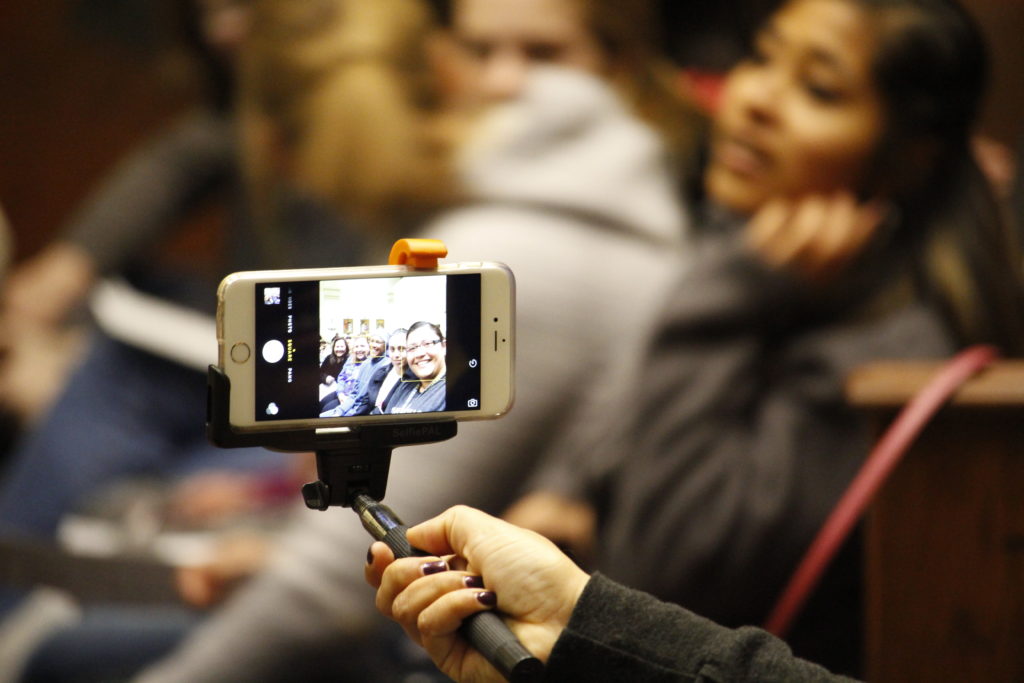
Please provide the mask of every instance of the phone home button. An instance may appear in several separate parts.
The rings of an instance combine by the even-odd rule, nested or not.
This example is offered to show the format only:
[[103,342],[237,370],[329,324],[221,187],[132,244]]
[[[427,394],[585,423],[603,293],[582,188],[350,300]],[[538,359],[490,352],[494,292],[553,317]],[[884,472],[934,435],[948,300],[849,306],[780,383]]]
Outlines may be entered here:
[[237,363],[244,363],[248,361],[251,356],[251,350],[248,344],[244,342],[238,342],[231,347],[230,352],[230,356],[233,361]]

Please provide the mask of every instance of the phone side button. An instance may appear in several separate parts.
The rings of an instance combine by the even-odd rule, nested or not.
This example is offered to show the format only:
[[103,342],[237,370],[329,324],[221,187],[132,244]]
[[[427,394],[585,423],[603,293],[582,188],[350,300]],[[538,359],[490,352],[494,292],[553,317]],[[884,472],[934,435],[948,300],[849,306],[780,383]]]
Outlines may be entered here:
[[237,363],[245,363],[251,358],[251,350],[248,344],[244,342],[238,342],[231,347],[230,352],[230,356],[233,361]]

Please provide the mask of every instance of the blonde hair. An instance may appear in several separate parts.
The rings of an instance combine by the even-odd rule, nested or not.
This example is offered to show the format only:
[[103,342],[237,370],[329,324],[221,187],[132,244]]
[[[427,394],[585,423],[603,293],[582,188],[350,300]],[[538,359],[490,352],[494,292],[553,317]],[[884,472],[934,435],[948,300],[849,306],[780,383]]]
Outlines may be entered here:
[[378,231],[442,203],[450,185],[446,151],[430,137],[428,121],[437,104],[425,47],[432,24],[430,12],[419,0],[258,0],[254,3],[251,33],[240,57],[240,111],[243,150],[248,182],[258,206],[272,214],[274,188],[283,176],[332,205],[346,217]]
[[683,169],[692,169],[707,126],[706,118],[683,93],[678,70],[661,51],[657,27],[656,4],[650,0],[571,0],[579,9],[590,30],[605,53],[611,68],[609,79],[618,92],[631,106],[636,113],[660,133],[670,153]]

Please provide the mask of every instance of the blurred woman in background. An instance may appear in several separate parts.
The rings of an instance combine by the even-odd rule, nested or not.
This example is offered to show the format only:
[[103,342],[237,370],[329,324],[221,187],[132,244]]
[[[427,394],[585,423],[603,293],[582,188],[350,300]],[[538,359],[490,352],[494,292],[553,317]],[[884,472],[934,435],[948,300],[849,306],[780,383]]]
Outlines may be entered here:
[[[564,435],[581,427],[575,402],[587,393],[619,394],[633,376],[639,346],[665,288],[686,260],[687,217],[679,198],[677,169],[669,163],[663,137],[640,119],[605,78],[608,71],[582,69],[555,57],[533,65],[522,90],[508,99],[487,102],[469,92],[479,82],[466,78],[466,58],[445,36],[434,32],[430,12],[416,0],[262,0],[253,5],[252,39],[241,59],[245,149],[263,223],[272,227],[280,177],[324,200],[377,244],[382,261],[395,232],[419,223],[418,234],[443,240],[453,260],[503,260],[517,276],[517,408],[501,420],[467,425],[451,444],[417,447],[415,457],[390,472],[388,494],[411,520],[423,517],[459,499],[499,511],[515,494],[508,482],[522,480],[537,463],[552,455]],[[292,679],[301,670],[359,672],[379,640],[380,621],[368,601],[357,567],[367,548],[364,532],[331,514],[302,512],[282,539],[277,556],[167,660],[146,673],[146,680]],[[391,655],[375,663],[377,681],[401,661]]]
[[[523,514],[528,498],[508,516],[574,548],[598,545],[593,566],[615,579],[732,626],[761,623],[795,565],[861,463],[869,445],[869,428],[843,398],[846,373],[871,360],[941,358],[968,343],[989,342],[1014,355],[1024,352],[1024,299],[1018,250],[970,150],[970,138],[986,79],[986,52],[980,34],[965,12],[948,0],[792,0],[776,12],[757,35],[750,54],[729,75],[714,122],[704,180],[706,194],[694,267],[680,280],[651,341],[630,410],[610,433],[599,431],[568,445],[562,462],[538,472],[534,482],[548,515]],[[857,561],[841,561],[790,636],[797,652],[847,671],[857,670]]]

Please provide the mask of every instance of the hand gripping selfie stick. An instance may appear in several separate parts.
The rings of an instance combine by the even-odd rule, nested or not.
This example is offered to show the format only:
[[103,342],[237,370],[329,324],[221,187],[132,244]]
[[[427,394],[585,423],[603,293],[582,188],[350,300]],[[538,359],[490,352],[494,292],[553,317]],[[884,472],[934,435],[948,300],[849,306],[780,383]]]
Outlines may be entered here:
[[[265,433],[237,432],[230,425],[228,413],[230,381],[219,367],[210,365],[208,375],[207,435],[214,444],[223,447],[259,446],[286,451],[315,451],[318,480],[302,486],[303,499],[310,509],[325,510],[331,506],[351,507],[357,512],[364,527],[373,538],[387,544],[397,558],[429,554],[409,546],[403,521],[387,506],[380,502],[385,493],[392,451],[394,447],[443,441],[455,436],[458,426],[454,420],[322,429],[308,429]],[[496,613],[488,611],[475,614],[465,619],[459,631],[507,680],[517,683],[539,681],[543,674],[543,664],[524,647]],[[392,265],[405,265],[418,269],[437,268],[437,259],[448,254],[445,245],[437,240],[398,240],[392,249],[389,260]]]

